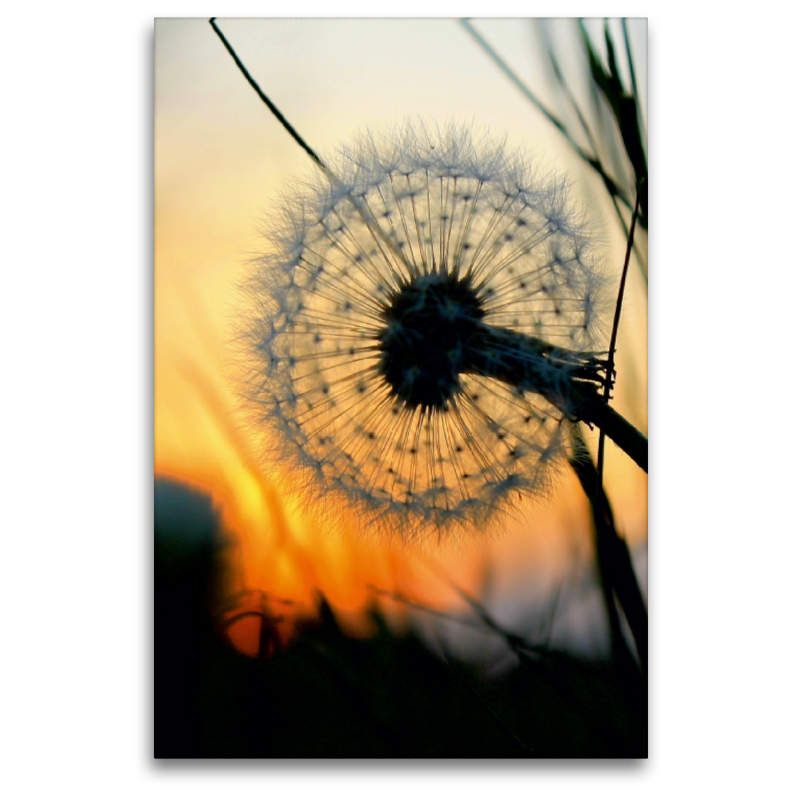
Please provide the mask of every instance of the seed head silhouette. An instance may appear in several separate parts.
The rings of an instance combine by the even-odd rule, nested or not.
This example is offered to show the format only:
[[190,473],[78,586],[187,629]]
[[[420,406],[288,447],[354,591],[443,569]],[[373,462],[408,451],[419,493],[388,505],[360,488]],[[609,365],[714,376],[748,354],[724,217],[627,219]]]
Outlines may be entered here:
[[569,424],[581,415],[587,386],[594,397],[606,363],[597,356],[606,282],[596,266],[592,241],[562,179],[533,169],[523,157],[486,138],[476,143],[467,127],[434,128],[416,123],[380,140],[366,134],[327,163],[327,167],[285,199],[280,218],[267,224],[268,252],[258,260],[246,285],[247,392],[259,426],[269,426],[282,449],[278,457],[296,466],[300,481],[333,494],[383,522],[385,528],[409,539],[428,529],[481,528],[492,514],[524,494],[545,494],[569,452]]

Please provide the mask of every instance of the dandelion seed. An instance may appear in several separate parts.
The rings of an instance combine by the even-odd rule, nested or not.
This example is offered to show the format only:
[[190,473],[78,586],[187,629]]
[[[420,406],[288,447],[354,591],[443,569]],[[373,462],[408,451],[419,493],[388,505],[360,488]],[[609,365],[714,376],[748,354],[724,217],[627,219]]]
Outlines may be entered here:
[[411,125],[382,143],[364,136],[286,203],[282,220],[267,231],[272,251],[260,259],[247,287],[252,301],[247,330],[249,361],[248,393],[263,421],[278,429],[286,455],[307,468],[325,487],[410,535],[426,528],[477,525],[521,492],[537,494],[547,491],[559,462],[567,463],[566,421],[576,417],[575,382],[598,385],[603,364],[595,355],[604,281],[592,262],[590,240],[569,201],[564,182],[534,173],[521,158],[488,141],[475,145],[467,128],[434,129]]

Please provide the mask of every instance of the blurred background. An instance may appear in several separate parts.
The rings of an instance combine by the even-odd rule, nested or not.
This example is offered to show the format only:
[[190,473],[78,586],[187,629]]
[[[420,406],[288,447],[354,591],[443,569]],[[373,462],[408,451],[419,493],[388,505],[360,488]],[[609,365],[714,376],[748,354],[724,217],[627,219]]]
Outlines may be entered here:
[[[646,750],[646,708],[614,656],[597,573],[591,508],[575,476],[567,469],[549,501],[523,502],[505,531],[411,551],[375,538],[356,521],[291,501],[279,482],[264,479],[255,433],[247,429],[235,392],[238,284],[262,249],[259,224],[280,202],[281,190],[314,167],[249,86],[206,19],[158,19],[155,37],[155,264],[156,755],[642,755]],[[261,88],[320,156],[367,128],[380,132],[410,117],[469,123],[528,150],[534,159],[568,176],[599,236],[607,269],[613,277],[621,274],[636,179],[635,163],[601,76],[613,77],[638,100],[636,116],[646,146],[646,21],[558,20],[219,20],[217,24]],[[647,230],[640,219],[620,327],[614,407],[647,433]],[[646,592],[647,477],[611,443],[606,448],[605,486],[619,531],[630,547],[640,582]],[[608,191],[609,181],[622,192],[615,203]],[[345,726],[342,717],[354,714],[361,721]],[[586,159],[595,156],[606,177]],[[594,431],[584,431],[594,449]]]

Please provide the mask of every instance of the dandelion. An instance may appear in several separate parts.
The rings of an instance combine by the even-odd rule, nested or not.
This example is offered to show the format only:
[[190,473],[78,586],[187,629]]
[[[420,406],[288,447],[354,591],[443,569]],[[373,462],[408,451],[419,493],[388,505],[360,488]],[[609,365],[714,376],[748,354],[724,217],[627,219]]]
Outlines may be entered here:
[[524,158],[487,139],[475,144],[468,129],[454,126],[443,130],[410,125],[382,142],[365,135],[285,202],[282,218],[266,231],[271,250],[260,259],[246,287],[251,300],[246,332],[249,371],[246,386],[259,422],[276,429],[287,456],[320,486],[410,535],[432,525],[439,529],[479,524],[519,495],[545,493],[569,453],[569,425],[577,419],[604,424],[609,420],[598,394],[606,364],[597,352],[607,283],[596,266],[591,240],[562,180],[533,171]]

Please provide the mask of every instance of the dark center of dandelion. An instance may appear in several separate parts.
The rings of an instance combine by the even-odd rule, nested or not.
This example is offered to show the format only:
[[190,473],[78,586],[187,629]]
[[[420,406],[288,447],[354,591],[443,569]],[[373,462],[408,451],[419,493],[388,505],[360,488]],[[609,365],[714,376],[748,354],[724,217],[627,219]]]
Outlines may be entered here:
[[485,315],[482,304],[469,280],[449,275],[436,274],[416,277],[389,296],[383,310],[385,325],[379,337],[381,356],[379,369],[395,394],[411,407],[444,408],[460,386],[459,373],[465,371],[467,352],[479,329],[479,322]]

